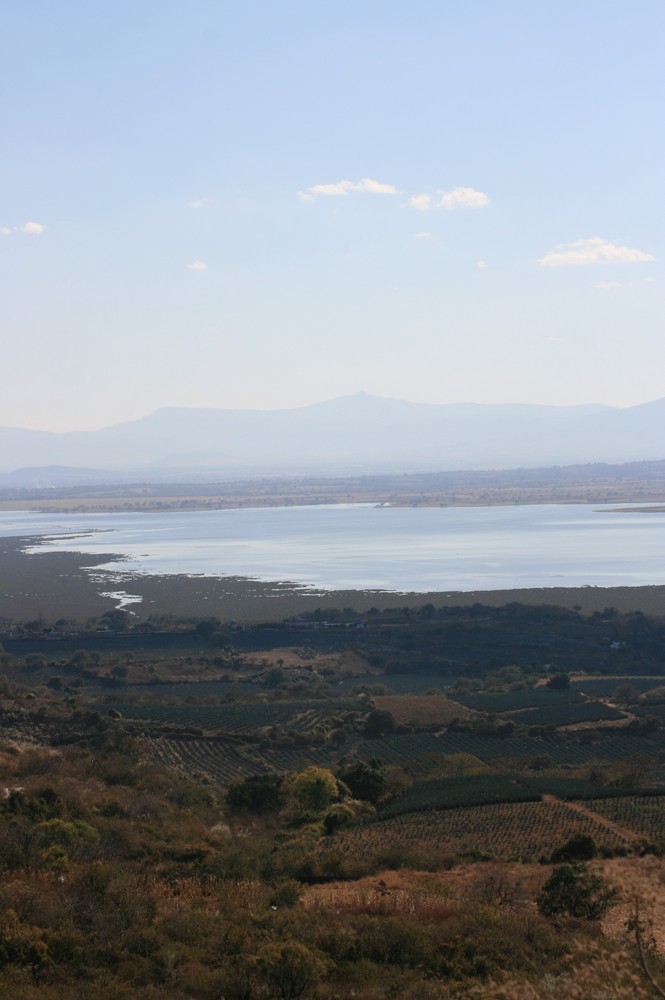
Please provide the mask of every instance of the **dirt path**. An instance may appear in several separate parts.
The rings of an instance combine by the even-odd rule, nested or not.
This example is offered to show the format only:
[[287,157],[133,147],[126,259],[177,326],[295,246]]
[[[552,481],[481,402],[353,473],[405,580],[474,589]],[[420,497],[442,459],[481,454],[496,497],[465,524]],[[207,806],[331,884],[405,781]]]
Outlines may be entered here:
[[547,801],[559,803],[579,814],[593,820],[607,829],[611,831],[625,840],[631,842],[637,839],[635,832],[621,826],[601,814],[590,809],[580,802],[563,800],[553,795],[543,794],[542,798]]

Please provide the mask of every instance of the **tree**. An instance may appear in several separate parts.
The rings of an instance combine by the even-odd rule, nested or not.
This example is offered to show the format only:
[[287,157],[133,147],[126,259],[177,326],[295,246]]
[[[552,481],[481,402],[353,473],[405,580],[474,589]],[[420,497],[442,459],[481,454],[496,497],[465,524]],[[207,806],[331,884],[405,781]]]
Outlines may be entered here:
[[364,735],[368,737],[381,737],[395,733],[397,729],[397,723],[392,713],[386,710],[374,709],[369,713],[365,725]]
[[272,995],[280,1000],[295,1000],[303,995],[322,978],[326,970],[326,963],[322,958],[303,944],[295,940],[287,940],[286,942],[269,944],[262,949],[259,964]]
[[585,864],[581,862],[557,866],[553,871],[537,898],[537,906],[540,913],[549,917],[560,915],[589,920],[599,920],[617,903],[617,891],[607,886],[603,879],[589,872]]
[[281,808],[283,801],[281,789],[282,781],[278,775],[269,775],[252,776],[231,785],[228,791],[226,801],[230,808],[261,814],[276,811]]
[[100,618],[100,622],[108,627],[111,631],[122,631],[128,628],[130,621],[129,613],[119,608],[105,612]]
[[558,849],[554,851],[551,858],[552,862],[557,864],[565,862],[586,861],[593,859],[598,853],[598,849],[594,839],[591,835],[582,833],[577,833]]
[[357,761],[346,765],[339,774],[340,778],[349,789],[354,798],[376,803],[386,788],[386,776],[382,761],[372,759],[368,761]]
[[337,781],[331,771],[317,766],[310,766],[293,776],[290,783],[290,791],[300,809],[306,812],[320,813],[327,809],[332,802],[339,797],[339,790]]
[[551,676],[547,683],[547,687],[552,690],[567,690],[570,686],[570,678],[568,674],[562,673]]

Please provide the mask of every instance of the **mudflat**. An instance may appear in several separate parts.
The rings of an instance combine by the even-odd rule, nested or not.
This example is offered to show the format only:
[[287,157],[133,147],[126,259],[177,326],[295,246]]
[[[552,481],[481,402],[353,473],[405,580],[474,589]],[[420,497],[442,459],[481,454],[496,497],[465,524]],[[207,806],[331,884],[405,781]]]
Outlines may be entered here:
[[623,612],[639,611],[654,615],[665,615],[665,585],[626,587],[563,587],[461,592],[400,593],[366,590],[322,591],[284,582],[269,583],[238,577],[213,577],[174,575],[153,576],[95,570],[98,566],[119,557],[111,553],[92,555],[62,552],[25,553],[22,549],[37,542],[34,538],[0,538],[0,621],[23,622],[41,618],[50,622],[63,618],[83,622],[118,606],[117,598],[100,596],[102,591],[123,591],[143,598],[129,608],[139,620],[161,615],[214,617],[242,622],[277,621],[286,617],[317,609],[348,608],[361,612],[373,608],[418,607],[431,602],[436,606],[467,606],[478,603],[496,607],[512,602],[578,608],[586,615],[612,606]]

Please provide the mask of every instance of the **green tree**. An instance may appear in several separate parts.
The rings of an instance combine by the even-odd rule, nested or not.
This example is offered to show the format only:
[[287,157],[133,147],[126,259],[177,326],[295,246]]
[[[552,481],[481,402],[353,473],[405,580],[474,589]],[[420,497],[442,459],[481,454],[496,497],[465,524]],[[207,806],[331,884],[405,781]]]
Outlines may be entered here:
[[282,779],[276,775],[262,775],[258,776],[252,776],[232,784],[228,790],[226,800],[231,809],[263,814],[279,810],[283,804],[282,787]]
[[617,891],[606,884],[603,879],[589,872],[585,864],[580,861],[570,864],[564,864],[555,868],[537,898],[537,906],[540,913],[548,917],[552,917],[561,915],[588,920],[599,920],[617,903]]
[[551,858],[552,862],[556,864],[566,862],[585,861],[593,859],[598,853],[598,849],[594,839],[591,835],[582,833],[577,833],[559,848],[554,851]]
[[354,798],[375,803],[385,791],[387,780],[382,761],[373,759],[369,761],[357,761],[344,766],[339,774],[340,778],[349,789]]
[[290,782],[289,790],[298,807],[305,812],[320,813],[327,809],[332,802],[339,797],[339,787],[336,779],[330,770],[311,765],[293,776]]

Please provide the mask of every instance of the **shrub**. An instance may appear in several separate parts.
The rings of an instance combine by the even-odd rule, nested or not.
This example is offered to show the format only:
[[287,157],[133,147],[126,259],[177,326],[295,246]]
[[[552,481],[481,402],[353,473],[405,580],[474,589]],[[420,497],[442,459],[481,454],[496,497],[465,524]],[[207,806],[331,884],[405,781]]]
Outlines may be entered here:
[[590,920],[597,920],[604,916],[617,902],[617,890],[608,887],[601,878],[590,873],[582,861],[556,867],[536,899],[539,913],[549,917],[561,915]]
[[595,840],[590,834],[578,833],[572,837],[562,846],[553,852],[551,860],[554,864],[579,861],[587,861],[592,859],[598,855],[598,849]]

